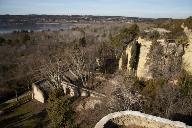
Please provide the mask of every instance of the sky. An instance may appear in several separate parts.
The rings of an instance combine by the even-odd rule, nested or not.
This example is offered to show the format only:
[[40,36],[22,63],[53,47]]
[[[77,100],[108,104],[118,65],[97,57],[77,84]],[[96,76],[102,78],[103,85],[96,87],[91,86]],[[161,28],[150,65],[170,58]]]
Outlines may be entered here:
[[0,14],[12,14],[16,15],[35,14],[39,14],[62,15],[97,15],[101,16],[105,15],[114,16],[126,16],[133,17],[156,18],[186,18],[190,16],[192,16],[192,0],[0,0]]

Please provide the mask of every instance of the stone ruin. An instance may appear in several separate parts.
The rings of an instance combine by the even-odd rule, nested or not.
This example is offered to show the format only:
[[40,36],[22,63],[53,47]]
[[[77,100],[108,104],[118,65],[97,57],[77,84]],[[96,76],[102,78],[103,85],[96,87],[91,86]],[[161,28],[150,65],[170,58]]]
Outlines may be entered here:
[[150,115],[138,112],[139,111],[120,111],[122,112],[118,112],[112,113],[104,117],[96,124],[95,128],[192,128],[192,126],[187,126],[185,123],[177,121],[173,121],[166,119]]

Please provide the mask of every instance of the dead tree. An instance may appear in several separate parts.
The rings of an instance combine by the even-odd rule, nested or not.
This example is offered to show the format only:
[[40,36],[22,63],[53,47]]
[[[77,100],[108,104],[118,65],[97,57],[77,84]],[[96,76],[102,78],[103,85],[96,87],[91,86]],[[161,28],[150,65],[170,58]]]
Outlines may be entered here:
[[50,82],[55,88],[59,88],[61,87],[62,79],[62,78],[67,67],[66,65],[68,64],[65,63],[65,59],[62,56],[62,55],[58,56],[53,56],[51,59],[50,57],[46,58],[43,59],[43,64],[41,68],[40,67],[40,71],[44,78],[45,78],[50,81]]
[[115,84],[111,85],[111,88],[114,88],[110,90],[107,96],[108,100],[108,101],[107,105],[111,112],[118,111],[131,110],[142,111],[142,108],[143,98],[141,94],[139,94],[139,92],[133,90],[131,86],[132,86],[130,82],[127,82],[123,79],[125,78],[122,78],[118,80],[112,80]]
[[85,87],[87,86],[87,82],[89,78],[90,80],[93,75],[94,75],[95,65],[95,60],[94,56],[89,57],[89,53],[86,52],[83,48],[81,49],[77,48],[79,49],[76,49],[72,52],[71,52],[69,56],[70,58],[71,64],[69,68],[71,72],[75,75],[80,79],[83,86]]

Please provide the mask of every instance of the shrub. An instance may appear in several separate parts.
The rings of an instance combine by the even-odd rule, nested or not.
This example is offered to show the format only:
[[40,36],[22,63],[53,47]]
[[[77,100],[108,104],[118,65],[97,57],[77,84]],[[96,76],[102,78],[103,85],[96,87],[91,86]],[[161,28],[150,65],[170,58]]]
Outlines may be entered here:
[[99,59],[100,67],[99,65],[99,70],[103,73],[114,73],[116,71],[117,65],[117,61],[115,53],[115,49],[110,45],[112,44],[107,43],[103,42],[105,43],[100,44],[97,49],[97,55]]
[[188,27],[188,29],[192,29],[192,16],[191,16],[185,20],[184,25]]
[[143,94],[148,97],[152,97],[156,95],[157,91],[163,87],[166,82],[164,79],[152,79],[154,80],[149,80],[145,82],[145,86],[142,91],[142,95]]
[[149,33],[149,39],[153,40],[157,40],[160,36],[160,35],[158,31],[154,31],[151,33]]
[[22,41],[24,43],[26,43],[29,39],[30,41],[30,36],[26,33],[23,38]]
[[0,46],[4,45],[4,44],[6,40],[2,37],[0,37]]
[[74,112],[72,108],[72,99],[68,98],[67,96],[63,96],[63,90],[61,89],[55,89],[54,91],[50,93],[48,101],[47,110],[49,118],[51,121],[51,127],[54,128],[58,128],[62,127],[67,128],[71,128],[75,127],[75,126],[73,122],[73,118]]
[[149,65],[149,71],[152,75],[153,78],[162,78],[164,74],[163,73],[163,68],[162,70],[163,64],[163,60],[162,60],[164,56],[164,51],[163,47],[159,42],[155,41],[154,40],[151,46],[150,45],[150,50],[148,54],[147,55],[148,59],[147,57],[147,61],[146,64]]
[[185,70],[180,76],[178,80],[178,82],[180,90],[182,96],[184,96],[188,95],[188,94],[192,89],[192,78]]
[[112,36],[111,42],[112,46],[113,46],[121,51],[122,50],[128,45],[126,44],[128,44],[133,41],[138,37],[140,31],[138,25],[135,24],[133,25],[129,28],[123,28],[120,32],[120,33],[113,37]]
[[86,39],[87,38],[83,37],[79,39],[79,46],[84,47],[86,46]]
[[136,41],[132,44],[131,53],[130,63],[129,61],[130,64],[130,67],[132,70],[133,71],[137,70],[139,58],[140,53],[140,49],[141,45]]

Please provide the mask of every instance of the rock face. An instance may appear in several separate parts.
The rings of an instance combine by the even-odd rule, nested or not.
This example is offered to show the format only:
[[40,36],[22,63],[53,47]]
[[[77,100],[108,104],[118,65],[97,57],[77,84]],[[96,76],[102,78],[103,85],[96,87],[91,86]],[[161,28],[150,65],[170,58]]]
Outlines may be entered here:
[[[141,45],[140,50],[140,55],[138,64],[137,73],[136,73],[138,77],[151,78],[150,74],[148,72],[149,67],[146,65],[147,55],[149,53],[150,47],[152,43],[151,41],[148,41],[139,37],[137,41]],[[131,45],[133,44],[129,44],[126,49],[126,52],[125,50],[123,54],[122,52],[122,55],[119,61],[119,70],[123,70],[126,69],[128,73],[130,70],[130,62],[129,64],[131,57],[131,50],[132,46]]]
[[129,64],[130,66],[129,61],[130,63],[131,54],[131,50],[132,46],[130,45],[128,45],[125,51],[124,50],[119,61],[119,70],[124,70],[125,68],[128,72],[130,68]]
[[[163,50],[163,53],[160,55],[158,55],[158,51],[157,53],[152,53],[156,55],[154,56],[159,56],[159,57],[161,62],[156,62],[161,64],[159,69],[162,69],[162,74],[166,75],[170,75],[172,73],[174,76],[174,72],[179,71],[180,67],[183,65],[185,66],[183,66],[188,72],[192,73],[192,32],[186,29],[185,30],[189,40],[189,45],[184,50],[184,45],[180,44],[177,43],[176,40],[172,39],[168,40],[162,39],[156,41],[159,42]],[[139,57],[138,66],[136,70],[136,74],[138,78],[141,78],[150,79],[154,77],[154,75],[150,72],[153,65],[154,66],[157,64],[153,64],[152,66],[147,62],[149,52],[152,45],[152,41],[144,39],[143,40],[140,36],[137,41],[141,45],[140,49],[140,53]],[[122,55],[119,61],[119,70],[123,70],[128,72],[129,74],[130,68],[130,63],[132,43],[128,45],[126,49],[122,54]],[[153,61],[153,62],[158,60],[155,59],[151,60]]]
[[140,78],[141,78],[143,77],[148,79],[152,77],[151,76],[149,72],[148,74],[149,67],[150,66],[146,65],[147,57],[148,52],[149,54],[150,47],[152,43],[151,41],[148,41],[144,39],[138,38],[138,41],[141,45],[140,52],[140,56],[138,64],[137,72],[137,76]]
[[184,31],[188,37],[189,41],[188,44],[189,42],[189,44],[185,50],[185,53],[183,57],[183,61],[184,67],[186,70],[186,71],[190,71],[188,72],[192,73],[192,34],[191,30],[189,30],[186,28],[184,28]]
[[138,112],[139,111],[120,111],[122,112],[118,112],[112,113],[104,117],[96,124],[95,128],[107,128],[117,126],[115,127],[121,126],[128,127],[133,125],[136,126],[140,127],[155,128],[189,128],[189,126],[188,126],[184,123],[176,121],[172,121],[167,119],[162,118],[150,115]]

